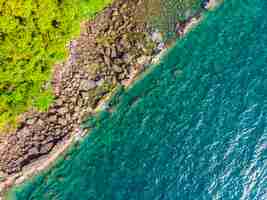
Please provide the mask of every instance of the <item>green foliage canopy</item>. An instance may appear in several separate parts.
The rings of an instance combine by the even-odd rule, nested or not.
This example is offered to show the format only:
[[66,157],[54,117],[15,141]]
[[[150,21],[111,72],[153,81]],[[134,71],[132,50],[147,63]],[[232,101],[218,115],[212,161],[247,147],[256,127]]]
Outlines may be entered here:
[[53,99],[50,81],[51,77],[52,65],[57,61],[61,60],[67,56],[67,52],[65,46],[71,38],[79,33],[79,23],[83,17],[91,17],[105,6],[113,0],[7,0],[0,0],[0,129],[9,124],[15,124],[17,116],[31,107],[35,107],[41,110],[46,110]]

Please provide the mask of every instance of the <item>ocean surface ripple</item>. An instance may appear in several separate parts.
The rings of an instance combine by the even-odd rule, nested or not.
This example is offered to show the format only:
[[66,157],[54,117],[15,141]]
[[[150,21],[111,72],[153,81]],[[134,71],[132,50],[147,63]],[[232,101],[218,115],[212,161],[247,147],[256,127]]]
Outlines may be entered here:
[[112,113],[103,112],[91,134],[79,145],[75,147],[50,170],[40,175],[22,186],[14,189],[9,198],[23,200],[92,200],[96,199],[115,200],[203,200],[267,200],[267,11],[267,0],[227,0],[215,11],[208,13],[200,25],[177,43],[161,61],[159,65],[154,67],[130,89],[119,97],[119,102]]

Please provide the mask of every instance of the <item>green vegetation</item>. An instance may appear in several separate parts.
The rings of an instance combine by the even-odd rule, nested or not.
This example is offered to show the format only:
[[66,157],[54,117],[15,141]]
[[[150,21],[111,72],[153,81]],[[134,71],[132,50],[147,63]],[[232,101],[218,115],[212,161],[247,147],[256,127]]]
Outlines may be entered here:
[[0,0],[0,129],[9,126],[14,126],[18,115],[30,108],[34,107],[40,110],[46,110],[53,99],[51,84],[49,81],[51,79],[52,65],[57,61],[63,60],[67,56],[66,45],[71,38],[79,33],[79,22],[86,17],[91,17],[105,6],[113,0]]

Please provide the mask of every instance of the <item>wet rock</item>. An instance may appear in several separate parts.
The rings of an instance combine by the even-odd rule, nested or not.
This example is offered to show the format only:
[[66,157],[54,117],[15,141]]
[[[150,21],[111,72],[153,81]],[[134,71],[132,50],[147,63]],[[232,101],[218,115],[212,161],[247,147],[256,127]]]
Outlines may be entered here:
[[210,2],[210,0],[202,0],[201,5],[202,8],[204,9],[208,9],[208,6]]
[[54,146],[54,143],[52,142],[47,143],[42,145],[41,146],[39,153],[42,155],[46,154],[51,151]]

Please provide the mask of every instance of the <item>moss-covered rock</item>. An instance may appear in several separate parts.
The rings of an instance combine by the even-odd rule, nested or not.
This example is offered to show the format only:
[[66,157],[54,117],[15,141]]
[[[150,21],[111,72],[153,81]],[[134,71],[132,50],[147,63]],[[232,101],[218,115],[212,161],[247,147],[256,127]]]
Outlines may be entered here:
[[150,22],[150,23],[154,28],[159,30],[164,33],[167,39],[175,35],[175,33],[177,26],[177,22],[185,21],[189,18],[193,16],[198,12],[204,8],[202,8],[202,4],[203,0],[146,0],[145,3],[144,9],[140,12],[146,20]]
[[110,93],[116,86],[115,84],[106,81],[97,87],[93,89],[88,92],[88,99],[90,107],[95,108],[100,100],[101,99],[106,95]]

